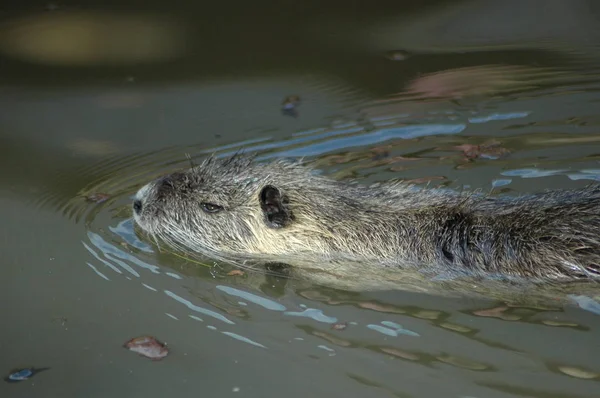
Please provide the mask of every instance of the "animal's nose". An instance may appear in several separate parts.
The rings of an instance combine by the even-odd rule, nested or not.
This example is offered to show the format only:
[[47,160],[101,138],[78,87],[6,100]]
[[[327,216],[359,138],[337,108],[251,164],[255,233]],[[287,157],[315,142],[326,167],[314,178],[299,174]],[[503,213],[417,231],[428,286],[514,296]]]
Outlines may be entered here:
[[136,198],[133,202],[133,209],[136,214],[138,214],[142,211],[143,205],[141,200],[137,199]]

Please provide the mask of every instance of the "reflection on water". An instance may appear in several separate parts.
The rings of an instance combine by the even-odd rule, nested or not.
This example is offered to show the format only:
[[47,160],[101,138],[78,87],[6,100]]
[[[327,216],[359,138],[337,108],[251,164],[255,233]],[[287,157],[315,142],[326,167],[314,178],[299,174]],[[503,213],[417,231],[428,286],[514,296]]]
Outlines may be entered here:
[[[211,154],[224,157],[241,150],[257,153],[259,161],[281,157],[302,158],[328,176],[371,184],[392,179],[457,190],[468,189],[507,195],[586,185],[600,180],[598,126],[598,8],[594,1],[548,2],[544,12],[536,2],[461,1],[303,2],[272,3],[259,0],[251,3],[144,4],[119,3],[127,12],[92,1],[85,10],[61,4],[46,9],[14,4],[0,18],[0,83],[0,147],[2,215],[8,221],[0,290],[8,294],[5,321],[8,342],[0,363],[5,370],[32,365],[50,366],[30,384],[16,384],[15,396],[162,396],[166,394],[221,396],[230,391],[252,396],[513,397],[597,397],[600,369],[598,365],[599,289],[594,286],[572,292],[548,291],[540,298],[525,286],[511,290],[512,297],[487,296],[482,286],[470,286],[466,296],[445,295],[440,287],[451,283],[447,275],[437,275],[425,288],[394,290],[395,282],[357,267],[352,278],[384,287],[379,291],[343,288],[277,268],[230,273],[233,267],[210,259],[187,258],[137,234],[131,219],[131,195],[146,182]],[[170,355],[158,364],[118,355],[123,340],[148,333],[168,342]],[[40,221],[46,214],[61,215],[64,223]],[[30,211],[16,217],[13,202]],[[11,244],[13,235],[24,239],[19,245]]]
[[20,18],[6,21],[0,29],[0,53],[25,61],[51,65],[78,66],[124,64],[136,64],[163,61],[182,55],[185,50],[185,32],[181,22],[164,17],[139,14],[125,15],[121,13],[91,12],[67,12],[59,11]]
[[[286,305],[261,293],[253,293],[255,281],[250,280],[241,288],[211,282],[188,298],[169,290],[164,290],[164,294],[182,305],[181,313],[213,330],[255,347],[266,349],[272,348],[267,337],[256,333],[244,335],[244,321],[251,322],[253,318],[262,318],[261,310],[279,313],[282,318],[289,317],[291,322],[301,334],[294,333],[294,329],[287,331],[290,344],[307,343],[313,340],[313,349],[322,350],[330,357],[345,353],[340,349],[353,349],[364,350],[389,358],[418,363],[422,366],[434,367],[438,364],[444,364],[468,371],[501,373],[502,365],[492,357],[508,357],[513,364],[521,361],[528,348],[513,338],[506,339],[500,334],[490,332],[496,325],[475,322],[471,317],[490,318],[506,322],[549,328],[586,332],[591,329],[567,317],[560,306],[537,307],[503,306],[495,307],[466,303],[467,308],[460,311],[440,311],[414,305],[393,304],[361,297],[361,293],[343,293],[321,288],[293,288],[299,300],[288,301]],[[452,339],[451,335],[464,337],[475,343],[489,348],[491,354],[469,356],[465,351],[447,351],[451,346],[433,342],[431,328],[436,328],[444,334],[447,341]],[[125,252],[93,234],[89,234],[90,241],[94,242],[105,259],[106,266],[122,276],[123,264],[110,254]],[[550,359],[539,364],[574,378],[585,379],[597,379],[600,375],[587,367],[553,363]],[[119,255],[148,272],[167,276],[171,273],[147,267],[133,254]],[[331,326],[350,313],[356,318],[343,318],[348,326],[337,329]],[[183,280],[189,283],[189,278],[195,278],[192,265],[189,271],[183,271]],[[411,344],[406,338],[420,338],[429,341],[424,344]],[[112,231],[119,236],[130,236],[130,232],[123,233],[123,228],[116,228]],[[340,312],[339,308],[348,306],[361,311]],[[232,306],[244,310],[244,316],[230,310]],[[129,272],[137,278],[145,280],[145,275]],[[167,313],[170,318],[179,321],[182,317]],[[368,333],[369,330],[381,335],[381,339]],[[485,337],[484,330],[497,337]],[[141,283],[155,293],[160,291]],[[210,297],[221,291],[220,298]],[[507,324],[504,328],[506,333],[511,329]],[[398,339],[397,346],[389,338]],[[132,248],[136,247],[137,241],[133,240]],[[254,314],[248,318],[246,310]],[[226,314],[239,319],[233,321]],[[302,298],[309,300],[307,305]],[[293,321],[302,318],[306,321]],[[221,322],[211,322],[207,319]]]

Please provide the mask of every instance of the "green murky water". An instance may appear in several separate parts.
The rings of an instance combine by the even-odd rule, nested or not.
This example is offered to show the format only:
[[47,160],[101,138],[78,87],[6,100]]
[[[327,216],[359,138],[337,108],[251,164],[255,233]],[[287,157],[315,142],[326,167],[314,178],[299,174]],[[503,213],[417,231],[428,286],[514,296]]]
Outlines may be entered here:
[[[30,2],[2,6],[0,17],[0,191],[3,265],[0,274],[3,309],[0,372],[31,366],[51,368],[23,382],[0,384],[0,394],[7,397],[194,396],[301,397],[597,397],[600,393],[599,314],[571,305],[518,306],[496,301],[400,291],[359,292],[264,275],[229,275],[226,264],[206,267],[163,251],[136,236],[131,226],[130,196],[151,178],[187,164],[186,153],[198,160],[209,154],[226,155],[242,148],[262,158],[305,157],[332,177],[370,182],[397,179],[457,189],[479,189],[507,195],[555,188],[578,187],[600,179],[599,7],[594,1],[518,1],[330,2],[143,3],[131,2]],[[156,363],[122,348],[127,339],[149,334],[166,343],[171,353]]]

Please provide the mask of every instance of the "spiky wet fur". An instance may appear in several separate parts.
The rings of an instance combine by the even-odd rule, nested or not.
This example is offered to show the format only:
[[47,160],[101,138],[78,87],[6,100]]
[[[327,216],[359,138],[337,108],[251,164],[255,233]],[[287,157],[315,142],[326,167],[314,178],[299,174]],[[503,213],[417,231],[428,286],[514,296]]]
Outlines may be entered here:
[[[264,163],[255,162],[252,157],[237,155],[226,159],[209,158],[198,166],[153,181],[139,191],[136,198],[143,201],[143,211],[135,217],[136,223],[151,236],[179,250],[219,259],[258,258],[287,262],[302,267],[303,259],[312,268],[327,272],[331,266],[343,275],[339,259],[385,267],[447,270],[451,272],[557,281],[600,278],[600,185],[592,185],[582,189],[552,191],[517,197],[495,197],[431,189],[418,189],[400,182],[369,187],[331,180],[298,163],[280,160]],[[286,199],[289,222],[281,228],[270,228],[260,205],[260,192],[266,186],[275,186]],[[202,201],[223,206],[223,211],[211,214],[200,209]]]

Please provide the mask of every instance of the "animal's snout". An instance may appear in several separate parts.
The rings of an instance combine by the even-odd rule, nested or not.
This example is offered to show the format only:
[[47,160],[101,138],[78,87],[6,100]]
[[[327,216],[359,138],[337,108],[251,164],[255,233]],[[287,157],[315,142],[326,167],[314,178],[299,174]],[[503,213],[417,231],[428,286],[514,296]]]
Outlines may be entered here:
[[134,215],[141,215],[148,203],[152,203],[170,194],[175,188],[178,181],[182,179],[183,174],[179,173],[173,173],[158,178],[154,181],[141,188],[134,196],[132,204]]
[[140,214],[141,213],[143,208],[143,204],[141,200],[139,199],[135,199],[133,202],[133,209],[136,214]]

